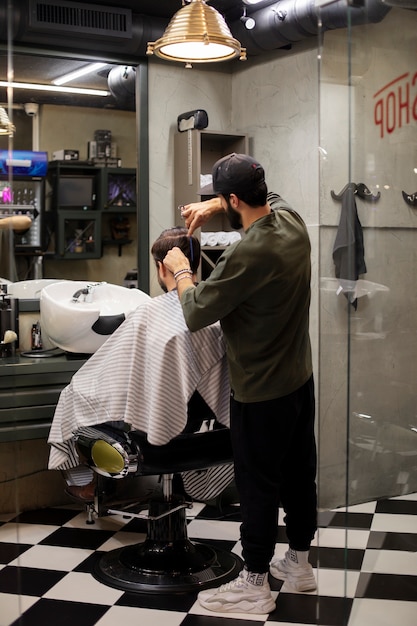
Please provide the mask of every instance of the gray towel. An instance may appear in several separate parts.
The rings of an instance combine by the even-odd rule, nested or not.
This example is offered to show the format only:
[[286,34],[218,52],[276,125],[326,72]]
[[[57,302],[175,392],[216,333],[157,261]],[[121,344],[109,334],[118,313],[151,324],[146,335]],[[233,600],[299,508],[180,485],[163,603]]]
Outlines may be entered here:
[[[338,278],[353,281],[358,280],[360,274],[363,274],[367,272],[364,255],[364,244],[362,228],[358,215],[355,199],[356,184],[352,183],[346,187],[342,197],[342,203],[341,214],[333,250],[333,259],[335,266],[335,276]],[[357,305],[357,301],[355,298],[351,303],[356,311]]]

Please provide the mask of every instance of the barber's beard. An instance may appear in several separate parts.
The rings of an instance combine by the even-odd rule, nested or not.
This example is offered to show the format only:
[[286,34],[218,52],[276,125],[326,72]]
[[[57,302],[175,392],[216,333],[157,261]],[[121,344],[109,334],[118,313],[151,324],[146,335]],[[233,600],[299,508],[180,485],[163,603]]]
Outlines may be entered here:
[[232,207],[229,200],[226,200],[226,204],[227,206],[226,210],[226,214],[230,224],[233,229],[237,230],[242,229],[243,225],[241,221],[241,217],[239,213],[235,210]]
[[167,287],[165,283],[158,274],[158,282],[160,286],[164,293],[167,293],[168,291]]

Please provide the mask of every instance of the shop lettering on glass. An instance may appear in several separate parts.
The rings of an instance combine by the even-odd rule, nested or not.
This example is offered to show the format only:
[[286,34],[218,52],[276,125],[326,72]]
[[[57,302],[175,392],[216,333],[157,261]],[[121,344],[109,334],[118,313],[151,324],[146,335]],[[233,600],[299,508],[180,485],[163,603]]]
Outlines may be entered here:
[[383,87],[374,94],[373,98],[376,99],[374,106],[374,122],[379,130],[381,139],[387,134],[391,134],[398,129],[413,122],[417,121],[417,72],[413,73],[407,72],[396,78]]

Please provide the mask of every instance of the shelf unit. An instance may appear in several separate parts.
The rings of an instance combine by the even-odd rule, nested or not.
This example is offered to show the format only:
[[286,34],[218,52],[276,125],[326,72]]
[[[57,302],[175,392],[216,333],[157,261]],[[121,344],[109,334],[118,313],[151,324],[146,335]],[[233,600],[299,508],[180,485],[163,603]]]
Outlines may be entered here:
[[[249,154],[249,137],[244,134],[192,129],[184,132],[179,132],[175,135],[174,144],[175,180],[175,202],[176,212],[174,221],[177,225],[182,223],[178,206],[206,199],[211,196],[200,196],[198,192],[201,186],[201,176],[211,174],[214,163],[222,157],[233,152]],[[201,277],[205,278],[211,271],[224,248],[220,246],[203,246],[202,251]],[[230,231],[231,227],[225,215],[217,215],[202,229],[208,231]]]
[[103,245],[118,245],[119,256],[124,245],[131,243],[131,239],[125,236],[115,240],[103,234],[103,216],[121,218],[126,214],[136,213],[136,170],[132,168],[110,168],[99,166],[86,162],[54,161],[50,163],[48,177],[52,190],[51,212],[54,219],[54,228],[56,236],[56,245],[55,256],[60,259],[75,260],[100,258],[103,253]]
[[102,256],[101,229],[101,211],[80,211],[76,210],[70,211],[65,210],[59,212],[58,216],[57,233],[57,247],[56,252],[60,258],[65,258],[69,260],[100,258]]
[[123,213],[135,213],[137,204],[136,173],[136,169],[132,168],[123,168],[99,168],[99,206],[103,212]]
[[15,254],[22,254],[32,256],[36,256],[41,255],[45,245],[44,211],[45,203],[45,179],[40,177],[21,177],[12,180],[11,185],[7,176],[0,176],[0,197],[3,201],[4,194],[6,189],[10,189],[9,193],[14,202],[0,202],[0,218],[6,216],[21,215],[30,217],[32,221],[30,228],[25,231],[14,231],[14,248]]

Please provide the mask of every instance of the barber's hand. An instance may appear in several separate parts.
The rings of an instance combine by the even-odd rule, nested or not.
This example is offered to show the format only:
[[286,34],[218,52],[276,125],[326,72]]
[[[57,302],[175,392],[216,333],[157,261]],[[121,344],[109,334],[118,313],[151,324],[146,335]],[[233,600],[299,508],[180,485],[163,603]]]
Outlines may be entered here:
[[32,225],[32,221],[30,217],[21,215],[17,215],[15,216],[11,216],[5,217],[0,219],[0,230],[9,228],[17,231],[21,231],[29,229]]
[[190,264],[188,259],[183,253],[179,247],[174,247],[168,251],[163,261],[164,266],[170,271],[174,274],[178,271],[184,269],[190,269]]
[[187,204],[182,207],[181,214],[185,221],[185,224],[188,229],[188,235],[190,236],[194,233],[196,229],[208,222],[213,215],[223,210],[220,199],[216,196],[215,198],[209,199],[205,201]]

